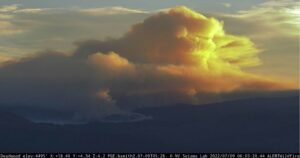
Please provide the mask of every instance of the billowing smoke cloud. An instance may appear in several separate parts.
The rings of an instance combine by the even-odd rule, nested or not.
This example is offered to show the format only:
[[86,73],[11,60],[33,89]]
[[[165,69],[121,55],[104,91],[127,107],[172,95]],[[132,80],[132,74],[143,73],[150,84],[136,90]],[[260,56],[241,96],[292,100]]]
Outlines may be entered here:
[[121,112],[120,108],[137,108],[135,107],[166,105],[176,103],[203,103],[208,101],[201,95],[228,93],[238,91],[262,91],[279,90],[293,88],[293,85],[278,82],[275,80],[242,71],[243,67],[255,66],[261,64],[256,54],[260,52],[248,38],[226,34],[223,28],[223,23],[213,18],[208,18],[185,7],[177,7],[167,11],[161,12],[148,18],[142,22],[135,25],[122,38],[103,41],[86,41],[78,43],[78,49],[72,54],[53,52],[45,52],[35,56],[25,58],[19,61],[9,63],[0,70],[0,100],[3,102],[47,107],[73,113],[80,117],[89,118],[101,117],[109,114]]

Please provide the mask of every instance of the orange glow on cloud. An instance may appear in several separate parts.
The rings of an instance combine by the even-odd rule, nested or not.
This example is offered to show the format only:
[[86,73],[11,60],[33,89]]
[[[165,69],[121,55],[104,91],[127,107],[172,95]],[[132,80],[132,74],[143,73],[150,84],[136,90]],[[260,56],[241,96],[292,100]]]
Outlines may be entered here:
[[[221,98],[223,94],[232,94],[237,98],[248,93],[263,93],[267,91],[285,90],[296,89],[296,84],[250,73],[242,69],[246,67],[256,66],[261,64],[257,54],[260,52],[248,37],[237,36],[226,33],[223,27],[223,23],[214,18],[209,18],[185,7],[176,7],[151,16],[140,23],[135,24],[128,32],[118,39],[110,39],[102,41],[87,41],[80,43],[77,50],[72,54],[48,52],[42,53],[0,66],[0,81],[7,84],[1,84],[0,99],[13,103],[17,100],[22,103],[41,105],[48,103],[72,111],[79,112],[89,116],[113,112],[120,106],[127,106],[131,108],[151,105],[163,105],[177,103],[193,103],[197,104],[216,101]],[[73,104],[65,103],[66,100],[71,101]],[[32,93],[26,93],[28,88]]]
[[[109,46],[109,50],[116,52],[107,54],[97,53],[89,56],[91,62],[99,66],[108,70],[128,71],[135,69],[129,74],[121,74],[130,77],[131,81],[126,81],[131,83],[131,87],[117,91],[126,94],[145,94],[177,92],[183,95],[192,96],[202,92],[209,93],[218,93],[236,91],[260,90],[265,91],[274,90],[291,89],[295,87],[292,83],[284,83],[268,78],[249,73],[242,71],[243,67],[257,66],[261,64],[257,55],[259,51],[251,41],[246,37],[231,35],[226,33],[223,28],[223,23],[213,18],[208,18],[185,7],[177,7],[167,11],[161,12],[148,18],[141,23],[134,25],[129,32],[119,39],[102,43],[106,46]],[[142,81],[143,85],[139,84]]]
[[4,63],[9,62],[7,61],[12,61],[13,59],[13,58],[6,56],[0,55],[0,66]]
[[134,67],[132,66],[134,65],[130,64],[128,60],[119,56],[119,55],[113,52],[109,52],[108,54],[98,53],[93,54],[88,57],[90,63],[91,63],[97,67],[106,70],[104,71],[113,72],[132,71]]

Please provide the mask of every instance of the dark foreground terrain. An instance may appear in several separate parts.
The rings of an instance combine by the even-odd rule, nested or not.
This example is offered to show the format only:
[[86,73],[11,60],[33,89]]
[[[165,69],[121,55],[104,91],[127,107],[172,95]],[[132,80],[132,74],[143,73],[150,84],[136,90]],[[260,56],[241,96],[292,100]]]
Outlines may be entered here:
[[287,97],[267,98],[249,99],[198,106],[184,105],[139,109],[137,112],[153,118],[142,121],[129,123],[102,123],[96,122],[87,124],[67,125],[58,125],[42,123],[33,123],[7,110],[0,110],[0,152],[282,152],[298,152],[299,148],[299,96],[285,96]]

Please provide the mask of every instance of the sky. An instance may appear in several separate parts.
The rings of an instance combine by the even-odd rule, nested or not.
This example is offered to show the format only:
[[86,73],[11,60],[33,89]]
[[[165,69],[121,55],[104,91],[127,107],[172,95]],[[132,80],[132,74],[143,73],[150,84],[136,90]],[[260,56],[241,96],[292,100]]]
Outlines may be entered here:
[[259,94],[271,91],[298,89],[299,73],[299,50],[300,8],[299,2],[292,0],[250,0],[241,2],[234,0],[213,0],[209,1],[193,0],[167,0],[163,1],[155,0],[151,1],[143,0],[102,0],[53,0],[49,1],[31,0],[0,0],[0,82],[5,83],[0,85],[0,98],[3,102],[31,105],[40,105],[66,111],[79,112],[79,117],[93,117],[121,111],[125,108],[131,109],[142,106],[165,105],[183,102],[197,104],[219,101],[224,99],[235,98],[255,93]]
[[122,6],[122,7],[138,9],[147,10],[158,10],[164,8],[168,8],[174,6],[180,5],[184,5],[190,8],[194,9],[198,9],[202,11],[209,12],[234,12],[236,11],[250,8],[250,7],[264,2],[264,0],[259,0],[245,1],[242,3],[238,3],[234,0],[212,0],[208,1],[204,0],[166,0],[162,1],[158,0],[154,0],[150,1],[146,0],[100,0],[102,1],[96,0],[53,0],[49,1],[31,0],[2,0],[0,3],[2,5],[20,4],[26,8],[84,8],[103,7]]

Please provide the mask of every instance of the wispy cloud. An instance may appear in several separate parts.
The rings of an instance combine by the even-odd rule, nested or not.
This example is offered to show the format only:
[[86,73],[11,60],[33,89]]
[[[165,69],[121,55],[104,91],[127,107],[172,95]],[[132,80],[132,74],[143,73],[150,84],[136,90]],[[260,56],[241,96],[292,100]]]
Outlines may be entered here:
[[78,11],[89,14],[94,15],[107,15],[124,14],[141,13],[147,13],[149,12],[137,9],[131,9],[123,7],[117,6],[113,7],[97,8],[80,9]]
[[247,10],[243,10],[236,13],[226,14],[218,14],[216,16],[224,21],[224,26],[226,31],[234,34],[245,35],[253,40],[253,41],[263,52],[259,55],[263,59],[263,65],[257,69],[251,69],[251,71],[262,74],[273,75],[282,78],[286,77],[295,81],[298,82],[299,74],[298,64],[299,56],[299,37],[300,27],[299,23],[300,19],[299,9],[300,3],[294,0],[280,0],[282,1],[270,0],[272,1],[267,1],[259,5],[253,7]]
[[16,10],[17,10],[19,5],[18,4],[14,4],[12,5],[0,6],[0,13],[5,13],[12,12]]
[[6,55],[2,54],[0,54],[0,68],[2,64],[8,61],[12,61],[13,59],[10,57]]
[[49,8],[28,8],[24,9],[19,9],[14,11],[14,13],[39,13],[45,11],[52,10]]
[[232,6],[231,5],[230,3],[221,3],[223,6],[228,8]]
[[[265,29],[259,29],[262,31],[266,31],[271,33],[268,35],[274,35],[278,34],[278,32],[283,34],[290,35],[294,35],[298,36],[299,35],[300,27],[300,3],[294,0],[286,0],[278,1],[272,0],[253,7],[252,9],[239,11],[238,14],[225,14],[222,16],[236,18],[245,21],[254,22],[260,25]],[[258,36],[261,35],[264,37],[270,37],[264,35],[260,33],[257,34]]]
[[20,28],[19,28],[10,22],[8,21],[0,21],[0,36],[7,35],[11,35],[21,33],[25,30],[23,30]]
[[17,34],[23,32],[23,29],[13,24],[11,21],[13,19],[14,15],[12,15],[12,12],[16,11],[18,9],[18,5],[9,5],[5,6],[0,6],[0,36],[7,35],[5,36],[10,35]]
[[[134,23],[146,16],[146,12],[122,7],[96,8],[26,8],[23,6],[15,4],[16,5],[2,6],[0,9],[0,35],[2,39],[0,42],[1,47],[0,49],[0,53],[7,53],[8,56],[15,58],[17,53],[22,55],[29,54],[47,49],[53,49],[62,51],[66,51],[74,48],[72,43],[76,40],[79,40],[95,38],[97,39],[111,37],[118,37],[128,29],[132,23]],[[13,49],[19,49],[12,51],[5,51]],[[110,25],[113,23],[118,25]]]

